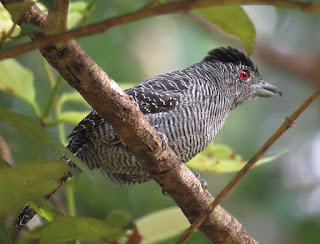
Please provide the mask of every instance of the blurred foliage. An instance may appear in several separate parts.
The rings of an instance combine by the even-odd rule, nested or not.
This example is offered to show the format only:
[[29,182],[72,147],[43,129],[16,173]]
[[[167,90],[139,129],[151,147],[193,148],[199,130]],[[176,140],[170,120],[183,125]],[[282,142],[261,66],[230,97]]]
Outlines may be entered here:
[[12,243],[9,229],[6,223],[1,221],[0,222],[0,243],[8,244]]
[[90,218],[65,216],[55,218],[52,222],[43,225],[37,228],[31,232],[27,235],[23,236],[17,243],[19,244],[30,243],[30,240],[37,240],[41,243],[49,244],[75,240],[79,239],[92,242],[99,243],[103,243],[115,241],[124,236],[125,234],[125,230],[112,225],[104,221]]
[[209,21],[218,27],[224,32],[235,36],[239,38],[244,44],[249,55],[252,53],[254,47],[255,41],[255,29],[250,19],[244,10],[238,5],[229,5],[225,6],[217,6],[195,9],[191,12],[196,14]]
[[158,243],[165,240],[175,237],[189,227],[189,223],[183,214],[180,208],[176,207],[171,207],[173,208],[168,208],[164,210],[158,211],[151,214],[145,216],[135,221],[138,228],[143,239],[143,243]]
[[[239,171],[247,162],[243,160],[241,156],[233,152],[228,146],[216,144],[211,143],[208,147],[188,162],[186,165],[191,168],[201,172],[224,173]],[[259,160],[254,166],[254,167],[273,161],[284,154],[286,151],[281,152],[276,155],[265,157]]]
[[32,72],[24,67],[15,60],[13,59],[8,59],[0,62],[0,71],[2,79],[0,85],[0,89],[16,96],[22,99],[31,105],[37,115],[39,115],[39,109],[37,104],[35,100],[35,92],[33,84],[33,76]]
[[[40,243],[52,243],[79,239],[94,242],[116,240],[121,237],[133,242],[141,239],[143,243],[173,243],[188,225],[187,220],[171,199],[162,195],[160,187],[153,182],[135,186],[117,188],[96,173],[77,175],[66,184],[75,187],[75,197],[78,214],[93,217],[89,218],[64,216],[44,200],[39,200],[41,196],[55,188],[59,179],[65,172],[66,168],[59,162],[45,162],[66,155],[86,172],[87,168],[65,149],[65,135],[91,111],[81,96],[66,84],[35,50],[17,58],[0,61],[0,134],[8,145],[16,166],[10,169],[5,161],[0,161],[0,221],[28,202],[44,217],[51,222],[37,228],[18,240],[18,243],[26,243],[31,240],[40,240]],[[126,89],[153,75],[183,68],[202,59],[208,50],[220,45],[234,45],[245,48],[249,53],[253,50],[257,29],[254,21],[241,6],[232,5],[194,9],[191,16],[179,14],[156,17],[112,28],[104,33],[78,40],[80,44],[95,61]],[[318,221],[311,218],[305,221],[298,218],[292,203],[293,193],[282,188],[280,174],[273,163],[256,169],[245,178],[232,195],[224,202],[224,206],[240,220],[253,236],[267,243],[315,243],[319,240]],[[218,144],[211,145],[188,164],[196,170],[214,172],[236,172],[242,167],[244,160],[235,152],[241,152],[244,158],[249,158],[263,141],[274,131],[274,126],[270,131],[270,126],[281,121],[285,115],[279,115],[266,122],[264,117],[273,111],[277,102],[262,101],[268,105],[262,107],[261,103],[241,107],[234,112],[215,141],[222,141],[230,146]],[[145,6],[147,1],[132,0],[128,1],[92,1],[71,1],[68,23],[69,28],[74,28],[133,11]],[[25,35],[30,32],[43,30],[25,24],[21,29],[17,26],[10,36],[19,39],[7,39],[3,46],[3,50],[28,40]],[[225,174],[212,174],[204,173],[201,177],[206,179],[209,185],[209,190],[215,196],[232,176]],[[14,24],[10,21],[10,16],[1,5],[0,10],[0,33],[8,33]],[[13,221],[0,222],[0,243],[11,243],[10,227]],[[288,17],[297,15],[295,10],[277,9],[279,27]],[[196,232],[187,243],[209,243],[202,233]],[[234,41],[212,29],[212,23],[224,32],[235,36],[243,42]],[[38,6],[44,11],[51,6],[52,1],[39,1]],[[275,226],[280,221],[281,233],[268,227],[268,220]],[[307,34],[314,30],[306,23],[305,36],[302,40],[308,39]],[[313,23],[315,20],[304,15],[298,20]],[[23,10],[19,10],[14,18],[19,19]],[[275,156],[268,156],[265,161],[275,160]],[[270,239],[272,235],[264,236],[271,231],[275,239]],[[291,103],[282,109],[286,113]],[[277,33],[285,35],[280,28]],[[274,72],[266,70],[266,74],[271,73],[271,77]],[[298,89],[300,93],[309,88]],[[197,21],[200,17],[207,21]],[[244,143],[244,138],[250,138]],[[279,155],[279,150],[273,153]],[[26,8],[21,4],[20,9]],[[158,1],[162,4],[166,1]]]
[[22,17],[26,10],[27,10],[34,4],[30,2],[12,2],[14,3],[10,3],[7,7],[9,13],[10,11],[11,18],[13,23],[18,23],[19,21]]
[[[77,158],[59,143],[56,138],[55,138],[49,133],[41,127],[39,123],[35,119],[31,118],[12,112],[4,108],[0,107],[0,113],[1,119],[12,125],[33,135],[43,142],[41,143],[46,143],[51,146],[59,152],[63,154],[69,158],[84,172],[88,172],[88,169],[83,162]],[[40,119],[42,118],[37,118]]]
[[[60,161],[56,162],[44,163],[41,164],[37,163],[30,163],[17,166],[13,168],[8,168],[0,170],[0,220],[2,220],[12,212],[24,206],[27,201],[41,198],[45,194],[54,190],[60,185],[60,178],[68,172],[68,167]],[[33,173],[41,167],[41,173],[37,174]]]
[[28,202],[31,208],[37,213],[41,216],[43,217],[50,222],[54,219],[54,218],[63,216],[63,214],[56,209],[52,204],[44,199],[40,199],[35,201],[30,201]]

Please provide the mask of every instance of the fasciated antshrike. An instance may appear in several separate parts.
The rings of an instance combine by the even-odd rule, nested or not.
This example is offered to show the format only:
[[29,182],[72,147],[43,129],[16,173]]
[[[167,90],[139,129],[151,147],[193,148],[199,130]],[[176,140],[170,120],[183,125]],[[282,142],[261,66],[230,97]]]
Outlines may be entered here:
[[[209,52],[203,60],[183,70],[157,76],[126,90],[127,94],[132,96],[139,105],[141,110],[154,128],[168,140],[168,145],[185,164],[210,144],[223,125],[229,113],[236,107],[245,102],[260,97],[271,97],[282,93],[277,87],[262,80],[257,68],[248,57],[238,50],[229,47],[215,49]],[[98,113],[94,111],[81,121],[71,134],[72,139],[67,147],[74,154],[87,164],[90,169],[96,169],[100,171],[118,185],[126,185],[146,182],[151,179],[149,175],[121,141],[110,124],[106,123]],[[27,205],[15,224],[20,230],[32,217],[36,213]],[[63,183],[71,174],[71,173],[62,178]],[[67,163],[72,166],[72,162],[66,158]],[[45,196],[49,198],[52,194]]]

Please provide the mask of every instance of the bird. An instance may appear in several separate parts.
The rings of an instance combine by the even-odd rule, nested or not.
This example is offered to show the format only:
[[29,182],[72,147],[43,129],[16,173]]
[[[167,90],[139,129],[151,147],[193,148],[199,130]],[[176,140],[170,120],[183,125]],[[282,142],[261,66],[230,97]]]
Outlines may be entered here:
[[[209,145],[223,126],[231,111],[245,102],[262,97],[273,97],[282,94],[279,88],[263,80],[256,65],[243,52],[231,47],[222,47],[211,50],[200,62],[196,63],[185,69],[156,76],[141,83],[125,91],[127,95],[132,96],[138,104],[141,111],[163,139],[166,145],[172,149],[182,162],[186,163]],[[92,111],[89,115],[82,120],[73,130],[70,135],[71,140],[67,147],[72,153],[86,163],[91,170],[97,170],[112,181],[118,186],[144,183],[152,179],[150,175],[141,165],[121,140],[111,125],[104,120],[96,111]],[[36,213],[27,205],[16,222],[16,226],[19,231]],[[76,167],[70,160],[64,157],[64,161],[72,168]],[[64,182],[73,174],[69,173],[60,180]],[[44,197],[47,199],[54,193],[50,193]]]

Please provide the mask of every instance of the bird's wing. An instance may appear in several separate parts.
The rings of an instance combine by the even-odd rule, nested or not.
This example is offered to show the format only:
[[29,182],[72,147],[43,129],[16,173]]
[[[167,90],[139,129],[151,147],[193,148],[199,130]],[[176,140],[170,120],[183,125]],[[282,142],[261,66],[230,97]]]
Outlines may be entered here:
[[104,123],[104,119],[94,110],[90,113],[76,126],[68,137],[69,138],[73,137],[74,136],[80,132],[90,128],[93,128]]
[[149,85],[135,87],[126,91],[127,94],[132,96],[139,105],[139,107],[143,114],[147,114],[165,112],[172,110],[177,104],[180,99],[181,91],[175,90],[165,90],[157,85],[153,84],[147,84]]
[[[187,89],[187,86],[181,76],[177,76],[172,77],[173,73],[166,74],[158,76],[139,84],[125,91],[127,94],[132,96],[139,105],[140,109],[143,114],[149,114],[162,112],[166,112],[171,110],[177,105],[179,101],[183,91]],[[68,137],[72,137],[81,132],[90,128],[96,127],[104,123],[103,118],[95,111],[93,111],[79,123]]]

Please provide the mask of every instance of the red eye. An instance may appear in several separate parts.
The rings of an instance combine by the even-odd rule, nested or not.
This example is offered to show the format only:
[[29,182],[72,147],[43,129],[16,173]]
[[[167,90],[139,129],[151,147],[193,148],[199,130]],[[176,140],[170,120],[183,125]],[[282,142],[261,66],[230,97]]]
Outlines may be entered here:
[[241,70],[239,73],[240,78],[244,81],[248,80],[250,76],[249,73],[249,71],[245,70]]

